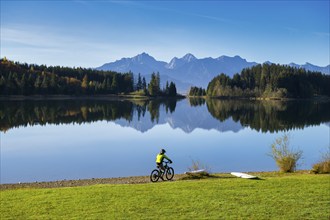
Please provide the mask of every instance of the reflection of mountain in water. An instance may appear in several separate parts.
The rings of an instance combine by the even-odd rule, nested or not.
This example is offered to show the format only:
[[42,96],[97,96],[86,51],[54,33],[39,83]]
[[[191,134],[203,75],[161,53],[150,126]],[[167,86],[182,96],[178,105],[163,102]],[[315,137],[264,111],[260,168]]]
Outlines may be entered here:
[[14,127],[33,125],[60,124],[77,123],[75,124],[89,123],[103,120],[108,121],[113,121],[118,124],[125,127],[131,127],[144,133],[159,124],[168,124],[174,129],[178,128],[187,133],[193,132],[197,128],[209,130],[214,129],[221,132],[230,131],[237,132],[244,127],[249,127],[255,130],[265,132],[270,132],[285,131],[293,129],[301,129],[307,126],[330,122],[330,102],[298,101],[283,102],[275,101],[265,101],[221,100],[213,99],[205,101],[204,99],[187,99],[179,101],[174,99],[152,100],[136,100],[132,101],[122,100],[73,100],[31,101],[0,101],[0,130],[5,131]]
[[230,118],[227,119],[221,123],[211,116],[207,110],[206,105],[191,107],[187,102],[187,100],[182,100],[184,101],[177,102],[176,106],[175,111],[171,113],[161,106],[159,110],[159,115],[158,122],[152,122],[150,118],[150,114],[147,112],[144,117],[138,118],[136,111],[133,116],[131,122],[123,119],[115,120],[115,123],[125,127],[131,127],[142,132],[145,132],[151,129],[155,126],[161,124],[168,124],[174,129],[178,128],[182,130],[186,133],[190,133],[197,128],[209,130],[213,129],[217,130],[221,132],[230,131],[237,132],[243,128],[239,123],[235,122]]

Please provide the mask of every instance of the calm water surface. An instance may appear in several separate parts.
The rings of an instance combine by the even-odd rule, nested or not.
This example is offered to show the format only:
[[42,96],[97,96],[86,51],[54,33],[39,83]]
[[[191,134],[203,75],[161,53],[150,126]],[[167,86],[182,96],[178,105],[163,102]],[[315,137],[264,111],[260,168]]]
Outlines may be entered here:
[[329,150],[329,132],[330,112],[329,103],[309,102],[255,102],[247,101],[191,100],[186,99],[179,101],[168,100],[158,101],[81,101],[22,101],[0,102],[1,156],[1,183],[9,183],[94,178],[148,175],[155,165],[155,157],[161,148],[165,148],[169,157],[173,160],[176,173],[183,173],[192,164],[192,160],[198,161],[210,168],[212,172],[251,171],[268,171],[277,169],[274,160],[266,154],[270,152],[270,146],[275,139],[285,133],[291,133],[291,147],[303,150],[303,158],[298,169],[310,169],[312,165],[320,159],[321,153]]

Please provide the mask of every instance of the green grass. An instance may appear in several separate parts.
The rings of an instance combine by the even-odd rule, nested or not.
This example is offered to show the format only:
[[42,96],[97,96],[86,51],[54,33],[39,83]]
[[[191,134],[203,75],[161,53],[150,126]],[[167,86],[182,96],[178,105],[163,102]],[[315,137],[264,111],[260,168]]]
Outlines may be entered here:
[[1,190],[1,220],[6,219],[330,219],[330,175],[293,174],[259,173],[261,180],[251,180],[236,178],[223,174],[219,175],[215,178],[196,180],[164,182],[145,184],[137,184],[97,185],[81,187],[45,189],[27,189]]

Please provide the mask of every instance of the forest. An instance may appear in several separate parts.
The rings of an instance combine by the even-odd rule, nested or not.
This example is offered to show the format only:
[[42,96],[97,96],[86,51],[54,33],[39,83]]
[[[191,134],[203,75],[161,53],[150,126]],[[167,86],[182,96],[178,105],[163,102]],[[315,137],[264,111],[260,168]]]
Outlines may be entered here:
[[208,97],[245,97],[268,98],[273,98],[277,99],[286,98],[311,98],[317,96],[325,96],[330,97],[330,75],[326,75],[319,72],[306,71],[305,69],[290,67],[290,66],[275,64],[265,64],[261,65],[257,65],[250,68],[243,69],[240,74],[238,72],[231,78],[223,73],[213,78],[209,84],[206,92]]
[[111,71],[102,71],[89,68],[73,68],[57,66],[49,66],[14,62],[4,58],[0,60],[0,95],[22,95],[26,96],[33,95],[89,95],[112,94],[136,94],[148,96],[160,96],[173,97],[177,95],[176,87],[173,82],[167,83],[165,88],[160,88],[160,73],[152,73],[150,82],[147,84],[145,77],[138,76],[134,81],[134,76],[132,72],[124,73],[119,73]]

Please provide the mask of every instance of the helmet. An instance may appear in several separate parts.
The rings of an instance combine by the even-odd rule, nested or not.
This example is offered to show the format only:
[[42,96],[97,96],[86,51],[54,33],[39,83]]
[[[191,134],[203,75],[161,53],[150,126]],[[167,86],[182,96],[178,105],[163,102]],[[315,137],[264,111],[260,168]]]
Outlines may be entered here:
[[163,149],[161,149],[161,153],[163,154],[167,152]]

